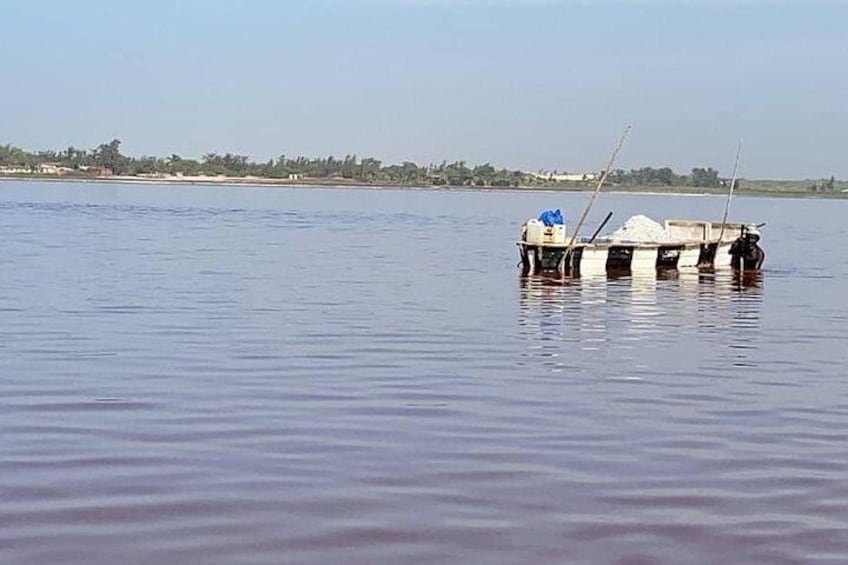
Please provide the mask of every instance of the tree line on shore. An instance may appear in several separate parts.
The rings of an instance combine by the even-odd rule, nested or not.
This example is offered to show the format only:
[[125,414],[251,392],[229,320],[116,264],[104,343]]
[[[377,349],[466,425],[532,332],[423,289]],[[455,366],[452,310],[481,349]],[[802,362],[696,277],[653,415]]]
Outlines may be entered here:
[[[429,185],[499,187],[571,185],[577,186],[590,184],[594,181],[557,181],[555,175],[497,168],[488,163],[470,167],[465,161],[445,162],[423,166],[410,161],[387,165],[371,157],[360,158],[355,156],[317,158],[280,156],[264,162],[251,161],[247,155],[207,153],[199,160],[173,154],[168,157],[143,156],[138,158],[123,155],[120,150],[121,140],[114,139],[89,150],[69,147],[65,150],[29,152],[11,145],[0,145],[0,167],[22,169],[37,172],[49,164],[80,175],[88,174],[92,170],[107,170],[117,175],[159,175],[256,177],[274,179],[335,179],[372,184],[385,183],[409,185]],[[626,186],[690,187],[711,188],[725,186],[726,182],[713,167],[693,168],[690,174],[677,174],[670,168],[643,167],[638,169],[611,171],[607,179],[610,184]]]
[[247,155],[207,153],[199,160],[173,154],[168,157],[143,156],[138,158],[123,155],[120,150],[121,140],[115,139],[90,150],[78,149],[73,146],[61,151],[48,150],[32,153],[10,145],[0,145],[0,167],[12,167],[36,172],[47,163],[71,171],[83,173],[93,168],[106,169],[117,175],[159,175],[255,177],[277,179],[299,178],[340,179],[368,183],[385,182],[414,185],[489,186],[518,186],[529,183],[535,176],[518,170],[497,169],[489,163],[470,167],[465,161],[422,166],[407,160],[401,164],[385,165],[379,160],[370,157],[360,158],[354,154],[339,158],[331,156],[325,158],[289,157],[285,155],[263,162],[252,162]]

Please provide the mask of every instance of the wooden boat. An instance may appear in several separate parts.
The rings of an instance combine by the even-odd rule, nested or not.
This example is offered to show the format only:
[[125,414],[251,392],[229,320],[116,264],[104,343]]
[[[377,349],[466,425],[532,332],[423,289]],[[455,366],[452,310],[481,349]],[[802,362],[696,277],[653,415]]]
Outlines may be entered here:
[[759,225],[726,222],[722,231],[722,222],[692,220],[664,220],[664,227],[668,236],[667,240],[657,242],[616,240],[610,239],[563,238],[564,230],[547,229],[541,238],[524,228],[518,245],[524,274],[534,274],[546,272],[573,277],[607,274],[654,272],[658,270],[716,269],[760,270],[765,256],[758,244],[760,238]]

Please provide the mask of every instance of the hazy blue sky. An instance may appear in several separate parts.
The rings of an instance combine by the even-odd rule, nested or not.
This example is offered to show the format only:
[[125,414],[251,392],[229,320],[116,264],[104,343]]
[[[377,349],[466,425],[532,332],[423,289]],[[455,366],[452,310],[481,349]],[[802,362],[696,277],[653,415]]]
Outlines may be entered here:
[[286,155],[371,155],[388,162],[462,159],[524,169],[596,170],[602,167],[625,123],[635,126],[619,165],[667,165],[684,172],[694,166],[712,165],[729,175],[738,138],[745,140],[742,174],[750,178],[848,176],[848,2],[708,1],[669,2],[348,0],[288,2],[271,0],[118,2],[1,0],[0,11],[0,141],[32,149],[92,146],[118,136],[125,153],[196,156],[208,151],[248,153],[254,160]]

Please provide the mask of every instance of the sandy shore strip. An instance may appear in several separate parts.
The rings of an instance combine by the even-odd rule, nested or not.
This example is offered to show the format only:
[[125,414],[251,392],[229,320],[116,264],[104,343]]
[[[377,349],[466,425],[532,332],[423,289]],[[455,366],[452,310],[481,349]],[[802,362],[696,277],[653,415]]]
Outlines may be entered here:
[[[354,189],[381,190],[492,192],[544,192],[577,193],[591,192],[595,187],[553,186],[483,187],[477,186],[417,185],[382,183],[367,183],[339,178],[311,178],[287,179],[250,176],[241,177],[221,176],[152,175],[148,176],[115,175],[102,177],[67,175],[0,175],[0,181],[54,182],[155,185],[218,186],[251,187]],[[602,191],[608,194],[630,194],[664,196],[727,196],[724,190],[699,190],[688,187],[670,187],[666,191],[653,186],[610,186]],[[757,197],[839,199],[848,198],[848,192],[814,193],[785,190],[736,189],[734,196],[745,197]]]

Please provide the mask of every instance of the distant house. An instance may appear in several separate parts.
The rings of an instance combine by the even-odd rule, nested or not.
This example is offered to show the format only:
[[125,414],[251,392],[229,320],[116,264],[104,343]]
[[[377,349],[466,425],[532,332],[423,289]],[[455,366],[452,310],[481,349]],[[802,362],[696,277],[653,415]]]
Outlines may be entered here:
[[78,167],[78,171],[84,172],[100,177],[107,177],[113,175],[113,171],[108,167],[100,166],[96,166],[82,165]]
[[109,167],[97,166],[93,166],[88,169],[89,172],[94,174],[99,177],[109,177],[113,175],[113,171]]
[[568,181],[575,182],[579,182],[596,180],[598,177],[597,173],[564,173],[560,174],[554,173],[540,172],[542,173],[527,173],[538,179],[543,180],[557,182],[564,182]]
[[15,174],[31,174],[32,170],[28,167],[10,166],[0,166],[0,174],[12,175]]
[[298,173],[290,173],[288,176],[288,180],[297,181],[295,180],[300,180],[302,179],[302,175]]
[[42,163],[37,166],[36,173],[44,175],[62,175],[72,171],[72,169],[65,167],[60,164],[56,163]]
[[42,163],[34,167],[33,172],[34,172],[40,175],[62,175],[74,172],[72,168],[64,166],[60,163]]

